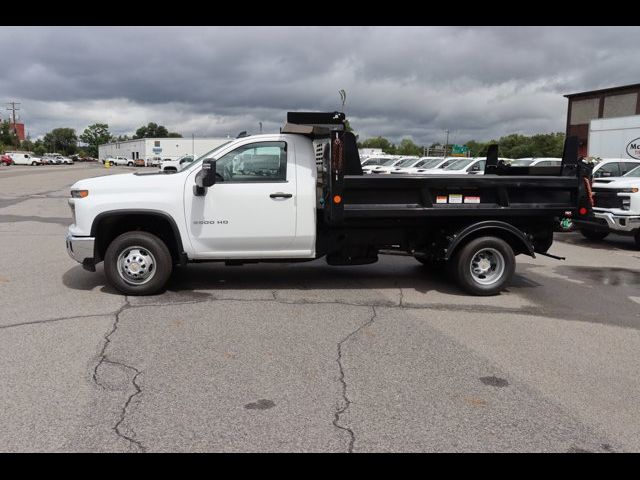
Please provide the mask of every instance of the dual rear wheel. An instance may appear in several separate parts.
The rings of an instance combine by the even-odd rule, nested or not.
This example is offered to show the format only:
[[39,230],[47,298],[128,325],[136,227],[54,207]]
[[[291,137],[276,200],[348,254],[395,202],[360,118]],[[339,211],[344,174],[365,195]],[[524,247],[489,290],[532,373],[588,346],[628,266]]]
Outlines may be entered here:
[[445,266],[450,276],[467,292],[479,296],[495,295],[501,292],[513,276],[515,269],[515,256],[512,248],[506,241],[497,237],[486,236],[473,239],[459,248],[447,263],[429,262],[416,256],[418,261],[429,267],[439,268]]

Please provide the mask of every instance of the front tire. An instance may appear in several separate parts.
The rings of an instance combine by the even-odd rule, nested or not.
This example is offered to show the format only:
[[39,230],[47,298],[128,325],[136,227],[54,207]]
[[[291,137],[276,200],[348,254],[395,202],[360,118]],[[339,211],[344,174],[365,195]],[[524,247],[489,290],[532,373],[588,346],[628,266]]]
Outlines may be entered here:
[[640,230],[638,230],[635,235],[634,240],[635,238],[635,244],[638,249],[640,249]]
[[581,232],[582,236],[589,240],[595,241],[599,241],[604,239],[605,238],[609,235],[609,231],[603,231],[584,229],[580,229],[580,234]]
[[470,241],[459,249],[450,260],[450,267],[454,277],[462,288],[473,295],[482,296],[487,296],[499,294],[513,276],[515,269],[515,256],[510,245],[499,237],[480,237]]
[[151,295],[159,292],[163,289],[172,273],[173,263],[171,255],[165,243],[158,237],[147,232],[136,231],[122,234],[113,240],[106,250],[104,261],[105,274],[110,285],[122,293],[128,295]]

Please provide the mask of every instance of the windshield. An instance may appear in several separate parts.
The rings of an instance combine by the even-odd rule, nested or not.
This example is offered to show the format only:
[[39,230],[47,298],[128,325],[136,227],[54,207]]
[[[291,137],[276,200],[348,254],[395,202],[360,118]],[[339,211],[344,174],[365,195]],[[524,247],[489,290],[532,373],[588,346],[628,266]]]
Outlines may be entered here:
[[446,167],[445,166],[444,170],[457,170],[462,169],[467,166],[475,160],[473,159],[462,159],[460,160],[456,160],[451,163]]
[[532,164],[534,160],[528,159],[519,159],[514,161],[510,164],[513,166],[528,166]]
[[380,165],[385,166],[393,166],[395,162],[399,161],[398,160],[394,158],[392,158],[385,161]]
[[394,166],[398,167],[407,167],[414,163],[418,159],[412,158],[407,158],[409,159],[405,159],[399,162]]
[[370,166],[377,165],[380,163],[380,159],[374,158],[376,159],[368,159],[361,165],[364,166]]
[[442,159],[427,159],[429,160],[424,160],[415,165],[415,167],[424,168],[435,168],[441,160]]
[[234,140],[229,140],[210,151],[199,157],[193,161],[189,163],[185,161],[184,168],[180,171],[185,171],[200,163],[200,161],[205,159],[214,158],[213,154],[218,151],[233,141]]
[[624,175],[622,176],[625,177],[640,177],[640,166],[638,166],[630,171]]

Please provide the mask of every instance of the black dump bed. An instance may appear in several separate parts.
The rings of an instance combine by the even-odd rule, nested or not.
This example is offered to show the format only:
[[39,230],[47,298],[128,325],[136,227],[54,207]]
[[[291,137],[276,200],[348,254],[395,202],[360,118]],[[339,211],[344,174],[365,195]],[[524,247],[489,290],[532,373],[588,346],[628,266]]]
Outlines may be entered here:
[[[342,180],[342,218],[454,216],[458,215],[469,216],[560,215],[577,207],[580,186],[576,176],[507,175],[487,174],[483,175],[457,175],[453,176],[439,175],[376,175],[344,176]],[[334,210],[339,207],[333,202]]]
[[353,219],[377,219],[396,220],[427,217],[477,217],[496,218],[549,217],[562,216],[567,210],[584,216],[591,212],[590,181],[591,167],[577,160],[577,139],[569,137],[565,143],[562,165],[558,167],[514,167],[498,160],[498,145],[492,145],[489,149],[484,175],[363,175],[355,135],[345,130],[345,115],[340,112],[320,113],[290,112],[284,131],[307,135],[317,140],[324,138],[327,143],[324,149],[323,218],[327,225],[346,225]]

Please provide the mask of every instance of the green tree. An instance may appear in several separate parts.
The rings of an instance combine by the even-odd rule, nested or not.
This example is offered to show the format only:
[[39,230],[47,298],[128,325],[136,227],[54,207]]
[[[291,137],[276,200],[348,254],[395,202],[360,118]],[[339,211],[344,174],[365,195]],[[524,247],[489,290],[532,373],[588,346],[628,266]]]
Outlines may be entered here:
[[366,139],[359,143],[359,148],[377,148],[382,149],[384,153],[389,154],[395,153],[395,146],[387,139],[382,136]]
[[465,146],[470,149],[470,156],[486,156],[487,151],[489,143],[478,142],[474,140],[469,140],[471,141],[466,142]]
[[412,140],[408,138],[403,138],[400,143],[395,150],[395,154],[404,155],[419,156],[423,153],[423,148],[415,144]]
[[108,143],[112,138],[110,133],[108,124],[96,123],[87,127],[79,137],[81,141],[89,145],[86,149],[90,156],[94,157],[98,157],[98,147],[102,144]]
[[44,135],[43,142],[48,152],[58,152],[64,155],[70,155],[75,153],[77,149],[77,144],[78,138],[74,129],[70,128],[57,128]]
[[146,126],[143,126],[137,129],[133,139],[146,138],[166,138],[170,137],[175,138],[180,138],[183,136],[181,134],[174,132],[169,132],[165,126],[157,124],[153,122],[149,122]]
[[4,145],[4,148],[8,149],[16,145],[15,136],[11,129],[8,121],[2,121],[0,125],[0,144]]

